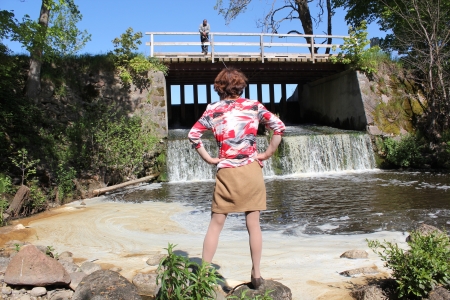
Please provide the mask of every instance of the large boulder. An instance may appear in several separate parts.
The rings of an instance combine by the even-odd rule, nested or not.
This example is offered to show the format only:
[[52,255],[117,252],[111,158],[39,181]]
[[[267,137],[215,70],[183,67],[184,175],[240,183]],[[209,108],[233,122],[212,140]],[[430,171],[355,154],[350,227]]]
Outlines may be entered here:
[[21,249],[11,260],[6,270],[4,280],[7,284],[14,285],[21,285],[40,286],[40,287],[52,285],[68,285],[70,282],[70,277],[61,264],[56,260],[44,254],[35,245],[24,245]]
[[258,298],[262,298],[266,293],[274,300],[292,300],[292,294],[290,288],[284,285],[279,282],[272,280],[265,280],[263,284],[257,289],[253,289],[250,284],[243,285],[234,290],[230,295],[235,296],[241,299],[242,294],[245,293],[245,297],[251,299],[258,297]]
[[437,287],[429,293],[428,298],[428,300],[450,300],[450,291],[441,286],[439,286]]
[[110,300],[141,300],[136,287],[126,279],[118,273],[108,270],[98,270],[83,278],[83,279],[77,287],[71,300],[109,299]]
[[[427,236],[431,234],[432,233],[443,233],[441,230],[436,227],[422,223],[414,230],[417,232],[422,236]],[[412,240],[411,235],[410,235],[406,238],[406,242],[411,242]]]
[[384,293],[382,289],[378,286],[372,285],[367,285],[369,286],[364,286],[355,290],[352,292],[352,296],[357,300],[387,300],[388,298]]

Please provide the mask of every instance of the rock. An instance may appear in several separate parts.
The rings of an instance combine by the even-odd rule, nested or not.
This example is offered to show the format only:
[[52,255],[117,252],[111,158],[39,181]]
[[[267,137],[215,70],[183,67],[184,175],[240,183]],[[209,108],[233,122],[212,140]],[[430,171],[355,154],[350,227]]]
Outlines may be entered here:
[[428,300],[450,300],[450,291],[441,286],[439,286],[437,287],[429,293],[428,298]]
[[110,270],[114,272],[118,272],[118,273],[123,270],[121,269],[123,268],[117,267],[116,266],[109,269]]
[[4,274],[9,263],[11,259],[12,258],[6,257],[0,257],[0,274]]
[[157,285],[156,282],[157,274],[152,273],[148,274],[139,273],[133,278],[132,282],[136,287],[140,295],[144,295],[149,296],[156,297],[157,294],[160,288],[160,285]]
[[12,293],[12,289],[10,287],[6,286],[5,286],[3,287],[2,288],[2,294],[7,295],[11,295]]
[[48,293],[47,292],[47,291],[45,287],[34,287],[29,293],[31,296],[36,297],[42,296]]
[[14,226],[13,229],[14,230],[20,230],[25,229],[25,226],[21,224],[18,224]]
[[371,285],[369,286],[364,286],[352,292],[351,295],[357,300],[386,300],[389,298],[384,295],[384,294],[381,288],[377,286]]
[[384,133],[377,127],[379,126],[367,126],[367,130],[370,135],[381,135]]
[[94,272],[102,269],[101,266],[96,264],[89,261],[85,261],[80,267],[81,271],[88,275],[93,273]]
[[368,254],[366,251],[362,250],[350,250],[345,252],[339,257],[341,258],[358,259],[364,258],[368,258]]
[[[443,232],[436,227],[422,223],[414,230],[417,232],[421,235],[425,236],[429,235],[434,232],[442,233]],[[411,242],[411,235],[410,235],[406,238],[406,242]]]
[[141,296],[139,295],[136,287],[122,276],[118,273],[108,270],[98,270],[91,274],[86,276],[78,286],[71,300],[109,299],[114,300],[114,299],[141,300]]
[[161,260],[162,259],[168,255],[165,254],[160,254],[149,258],[146,262],[148,265],[153,266],[159,265],[159,264]]
[[47,250],[47,247],[42,245],[35,245],[38,250],[39,250],[43,253],[46,254]]
[[44,254],[33,245],[27,245],[22,247],[18,254],[13,257],[6,270],[5,275],[5,283],[12,285],[20,285],[43,286],[63,284],[70,284],[70,277],[61,264],[56,260]]
[[270,280],[265,280],[263,284],[259,287],[258,291],[251,288],[251,284],[243,285],[239,287],[230,294],[233,296],[237,296],[240,300],[242,295],[245,291],[245,296],[251,299],[256,298],[257,296],[261,297],[265,295],[266,291],[273,291],[267,294],[274,300],[292,300],[292,295],[291,290],[286,286],[276,281]]
[[374,274],[375,274],[379,273],[377,269],[376,268],[368,267],[361,267],[363,268],[358,268],[344,271],[339,273],[339,274],[344,276],[351,277],[359,275]]
[[[47,295],[48,300],[68,300],[72,299],[73,295],[73,291],[69,290],[61,289],[57,289],[55,290],[49,291]],[[105,299],[104,297],[103,299]]]
[[62,252],[62,253],[58,255],[58,260],[66,260],[72,262],[73,262],[73,255],[72,253],[68,251],[66,251]]
[[71,262],[64,260],[58,260],[59,263],[63,266],[67,273],[71,274],[72,273],[76,272],[80,272],[81,270],[79,266]]
[[75,273],[70,273],[71,281],[70,285],[69,285],[72,290],[75,290],[76,288],[85,276],[88,276],[83,272],[73,272]]
[[25,295],[21,295],[18,299],[19,300],[31,300],[31,296],[27,294],[23,294]]

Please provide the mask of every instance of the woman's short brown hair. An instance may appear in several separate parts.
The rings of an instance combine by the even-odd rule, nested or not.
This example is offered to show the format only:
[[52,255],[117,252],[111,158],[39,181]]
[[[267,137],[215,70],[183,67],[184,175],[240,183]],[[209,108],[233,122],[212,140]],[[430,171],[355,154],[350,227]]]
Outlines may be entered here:
[[241,96],[244,90],[247,86],[247,82],[248,80],[246,76],[240,71],[236,69],[232,68],[226,68],[219,73],[215,79],[214,84],[214,89],[218,94],[221,99],[231,98],[235,98]]

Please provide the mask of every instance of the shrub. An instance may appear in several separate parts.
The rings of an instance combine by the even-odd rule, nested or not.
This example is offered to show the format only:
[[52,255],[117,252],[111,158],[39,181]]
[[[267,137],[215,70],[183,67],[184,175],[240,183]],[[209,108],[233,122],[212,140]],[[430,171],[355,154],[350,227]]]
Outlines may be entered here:
[[388,162],[396,166],[403,167],[419,167],[426,163],[426,159],[424,158],[423,153],[425,147],[422,143],[416,136],[412,135],[404,135],[399,142],[391,138],[384,140],[381,146],[384,153]]
[[385,241],[382,243],[376,240],[371,241],[367,239],[369,247],[385,262],[386,267],[392,270],[392,276],[398,284],[397,288],[398,298],[404,298],[408,297],[413,298],[425,297],[436,285],[448,285],[450,282],[450,264],[449,260],[450,254],[450,241],[448,235],[436,231],[428,235],[421,235],[419,232],[413,231],[409,243],[410,250],[406,251],[402,249],[395,243]]
[[207,263],[202,263],[202,266],[190,261],[185,257],[177,255],[173,252],[174,245],[169,243],[168,248],[164,248],[168,251],[168,255],[160,261],[158,268],[157,284],[161,283],[161,289],[157,296],[157,299],[169,300],[176,299],[215,299],[216,294],[214,288],[218,280],[217,274],[213,267]]

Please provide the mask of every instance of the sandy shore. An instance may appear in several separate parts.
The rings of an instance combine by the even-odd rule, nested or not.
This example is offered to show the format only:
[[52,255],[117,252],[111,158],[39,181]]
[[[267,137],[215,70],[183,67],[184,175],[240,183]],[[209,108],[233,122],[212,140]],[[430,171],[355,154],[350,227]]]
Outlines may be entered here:
[[[105,267],[117,266],[122,268],[121,274],[130,280],[138,272],[147,272],[157,269],[147,265],[146,260],[156,254],[165,253],[164,248],[170,243],[177,244],[176,250],[194,259],[200,260],[206,220],[196,218],[189,213],[192,209],[177,203],[146,202],[137,204],[128,203],[108,202],[106,196],[85,200],[85,207],[77,201],[43,214],[14,222],[23,224],[29,228],[1,234],[0,243],[14,239],[24,240],[37,244],[54,247],[56,252],[71,251],[80,263],[85,260],[94,260]],[[339,275],[341,271],[362,267],[376,266],[381,272],[378,277],[388,276],[381,260],[367,247],[366,238],[386,240],[404,243],[405,235],[399,232],[383,232],[361,235],[288,235],[277,232],[263,231],[264,245],[262,264],[262,277],[276,279],[291,288],[294,299],[308,300],[317,299],[337,300],[352,299],[349,293],[354,286],[365,282],[370,276],[350,278]],[[233,230],[226,227],[221,236],[219,247],[213,262],[226,280],[228,285],[232,286],[249,280],[251,265],[246,232]],[[339,258],[342,253],[352,249],[367,250],[370,258],[354,260]]]

